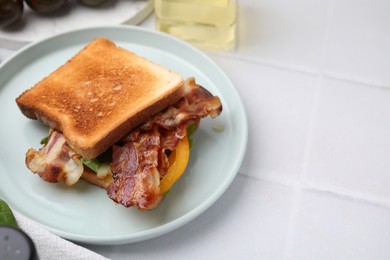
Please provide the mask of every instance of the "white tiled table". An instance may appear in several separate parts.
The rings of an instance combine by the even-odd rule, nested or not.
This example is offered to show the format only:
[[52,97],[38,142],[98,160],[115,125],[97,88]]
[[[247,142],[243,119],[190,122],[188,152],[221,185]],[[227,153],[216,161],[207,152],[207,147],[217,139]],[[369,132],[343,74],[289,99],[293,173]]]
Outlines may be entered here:
[[[371,259],[390,259],[390,1],[386,0],[299,0],[293,1],[281,0],[265,1],[239,0],[239,21],[237,50],[230,52],[209,54],[228,74],[236,86],[245,104],[248,115],[250,132],[247,154],[238,176],[223,196],[208,210],[189,224],[164,236],[143,242],[120,246],[85,246],[107,257],[114,259]],[[154,17],[150,17],[141,26],[153,28]],[[0,53],[2,60],[13,52],[2,49]]]

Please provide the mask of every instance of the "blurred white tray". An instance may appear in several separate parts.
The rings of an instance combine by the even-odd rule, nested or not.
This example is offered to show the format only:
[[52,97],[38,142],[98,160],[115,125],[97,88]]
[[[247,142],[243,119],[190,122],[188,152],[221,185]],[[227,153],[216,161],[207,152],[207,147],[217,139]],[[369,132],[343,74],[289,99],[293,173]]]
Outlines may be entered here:
[[23,16],[21,20],[7,29],[0,29],[0,47],[16,50],[31,42],[37,41],[53,35],[71,30],[87,27],[103,25],[132,24],[138,24],[148,16],[153,11],[153,0],[110,0],[106,3],[97,7],[88,7],[81,4],[76,0],[68,0],[66,6],[62,9],[54,14],[46,15],[39,15],[31,9],[25,4]]

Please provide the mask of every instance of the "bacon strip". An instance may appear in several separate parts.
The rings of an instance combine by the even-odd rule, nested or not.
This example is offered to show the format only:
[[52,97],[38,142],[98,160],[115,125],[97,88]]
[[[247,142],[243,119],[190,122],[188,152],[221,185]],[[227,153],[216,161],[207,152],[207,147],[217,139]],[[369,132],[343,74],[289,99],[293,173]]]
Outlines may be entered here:
[[113,162],[111,166],[114,182],[108,187],[107,192],[108,196],[115,201],[122,204],[127,207],[136,206],[140,209],[149,209],[154,207],[159,203],[162,198],[159,192],[160,175],[157,169],[158,163],[158,154],[160,139],[158,132],[154,132],[137,135],[137,139],[126,143],[122,146],[115,145],[113,148]]
[[68,146],[64,137],[60,132],[53,130],[50,134],[47,144],[37,151],[31,148],[28,151],[26,155],[26,165],[33,173],[37,173],[42,179],[48,182],[58,182],[63,181],[68,185],[72,185],[78,181],[84,170],[83,165],[79,159],[80,157]]
[[196,84],[194,78],[190,78],[185,81],[185,95],[174,105],[169,107],[150,119],[140,126],[140,129],[146,131],[151,129],[155,125],[168,130],[175,130],[180,125],[191,120],[197,120],[208,116],[209,115],[213,118],[217,117],[222,111],[222,106],[219,98],[213,95],[204,88]]
[[200,119],[209,115],[216,118],[222,111],[222,106],[218,97],[214,97],[210,92],[195,83],[194,79],[190,79],[185,82],[186,86],[186,94],[174,105],[166,109],[150,119],[131,132],[119,142],[122,146],[114,146],[113,161],[111,168],[113,173],[114,182],[107,189],[109,197],[116,202],[122,204],[127,207],[132,206],[136,206],[141,210],[154,208],[158,205],[162,198],[159,194],[160,178],[164,176],[169,167],[169,163],[167,153],[174,150],[178,142],[186,136],[187,132],[187,127],[193,123],[197,126]]

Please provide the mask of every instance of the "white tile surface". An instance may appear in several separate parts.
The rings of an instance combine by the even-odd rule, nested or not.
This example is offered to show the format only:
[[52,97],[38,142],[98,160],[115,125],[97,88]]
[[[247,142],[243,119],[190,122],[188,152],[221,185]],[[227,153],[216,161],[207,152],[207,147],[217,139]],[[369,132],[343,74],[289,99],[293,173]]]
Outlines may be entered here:
[[390,26],[390,18],[389,14],[390,8],[390,1],[384,0],[373,0],[368,2],[364,0],[335,0],[331,16],[330,30],[325,61],[325,69],[338,73],[342,73],[349,77],[359,79],[377,84],[390,86]]
[[316,68],[320,65],[320,60],[327,27],[327,15],[330,9],[330,0],[301,0],[297,1],[279,0],[268,1],[266,0],[253,1],[249,0],[239,0],[238,44],[236,53],[245,57],[290,66],[292,65],[301,67]]
[[[250,127],[248,152],[240,173],[226,193],[207,211],[188,225],[162,237],[132,245],[104,247],[98,246],[87,246],[97,252],[115,259],[351,259],[390,259],[390,159],[390,1],[384,0],[363,1],[341,0],[303,0],[289,1],[285,0],[265,1],[239,0],[238,46],[234,52],[209,54],[226,72],[235,84],[246,105]],[[154,20],[152,16],[141,25],[152,29]],[[10,53],[6,50],[0,50],[0,58],[6,57]]]
[[324,79],[321,85],[317,111],[313,125],[312,136],[307,164],[307,179],[316,184],[343,190],[362,196],[373,197],[379,200],[385,200],[390,206],[390,176],[389,172],[390,166],[390,89],[377,88],[340,81]]
[[262,181],[242,176],[238,176],[226,192],[223,199],[219,200],[207,211],[186,226],[165,236],[144,242],[114,248],[89,247],[108,257],[113,256],[117,259],[224,259],[258,259],[258,255],[263,259],[279,259],[283,257],[291,205],[292,189],[286,186]]
[[306,191],[302,194],[302,199],[294,236],[294,245],[291,259],[298,259],[302,260],[307,259],[348,259],[361,260],[365,259],[369,260],[373,259],[380,260],[390,259],[390,251],[389,247],[390,235],[390,210],[388,209],[337,196],[331,194]]
[[[216,55],[212,55],[218,63],[231,77],[244,101],[248,115],[250,140],[256,140],[249,143],[247,155],[241,173],[255,177],[286,178],[290,180],[295,180],[302,169],[311,115],[317,88],[317,80],[316,76],[305,73],[290,71],[262,65],[251,62],[245,62]],[[241,71],[238,75],[234,73],[238,66]]]

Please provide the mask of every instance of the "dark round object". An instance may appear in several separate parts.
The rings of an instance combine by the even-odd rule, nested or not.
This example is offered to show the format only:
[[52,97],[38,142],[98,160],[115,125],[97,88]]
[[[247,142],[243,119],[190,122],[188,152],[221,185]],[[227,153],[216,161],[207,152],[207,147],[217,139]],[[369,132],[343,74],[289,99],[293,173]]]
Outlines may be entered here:
[[0,259],[17,259],[24,260],[22,259],[34,260],[38,259],[36,249],[33,242],[29,236],[21,230],[21,229],[9,226],[0,226]]
[[79,0],[80,3],[87,6],[97,6],[102,4],[108,1],[106,0]]
[[29,7],[38,13],[43,14],[48,14],[56,11],[60,9],[66,4],[67,0],[25,0]]
[[23,13],[23,0],[0,0],[0,27],[6,27],[14,23],[20,19]]

